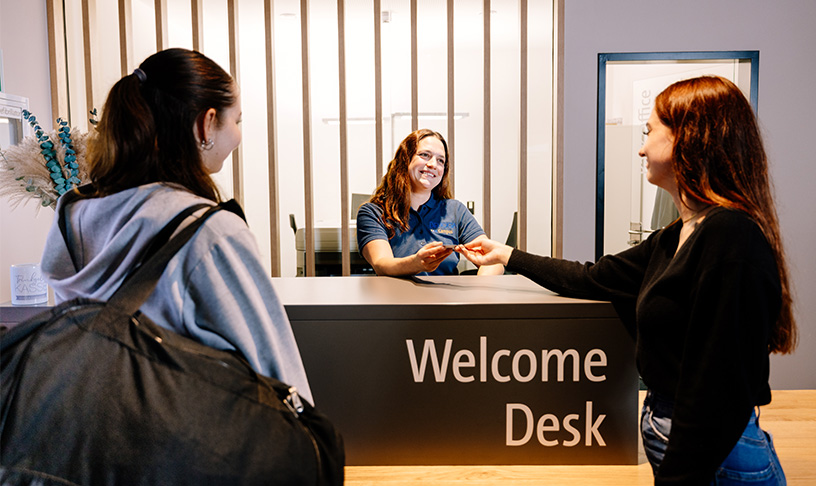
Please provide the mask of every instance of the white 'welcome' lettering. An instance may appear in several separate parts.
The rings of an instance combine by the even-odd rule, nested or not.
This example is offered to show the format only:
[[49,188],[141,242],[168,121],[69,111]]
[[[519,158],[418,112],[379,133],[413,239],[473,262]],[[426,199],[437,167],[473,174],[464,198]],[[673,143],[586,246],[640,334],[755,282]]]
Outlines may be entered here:
[[[564,382],[567,375],[568,362],[571,366],[571,378],[573,382],[580,382],[582,370],[586,379],[592,382],[600,382],[606,379],[605,374],[596,372],[596,368],[603,368],[607,366],[607,357],[604,351],[596,348],[588,351],[582,360],[577,350],[541,349],[540,356],[532,350],[526,349],[515,350],[499,349],[488,354],[487,337],[481,335],[478,354],[468,349],[458,349],[450,360],[454,339],[446,339],[440,357],[434,339],[425,339],[417,359],[418,352],[412,339],[405,340],[412,373],[415,382],[424,382],[429,362],[435,382],[444,382],[448,374],[449,365],[455,380],[461,383],[470,383],[476,380],[477,369],[480,382],[486,382],[490,378],[497,382],[530,382],[537,376],[540,368],[540,378],[543,383],[551,380],[551,363],[555,358],[555,381]],[[507,374],[502,374],[502,369],[506,370]]]

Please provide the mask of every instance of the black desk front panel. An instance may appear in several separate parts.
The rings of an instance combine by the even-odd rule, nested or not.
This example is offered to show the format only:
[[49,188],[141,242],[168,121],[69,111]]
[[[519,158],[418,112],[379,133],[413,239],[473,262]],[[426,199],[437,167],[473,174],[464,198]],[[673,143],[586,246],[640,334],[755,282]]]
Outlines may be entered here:
[[559,298],[517,276],[497,277],[440,277],[416,282],[370,277],[295,279],[275,279],[277,289],[289,314],[318,408],[329,416],[345,436],[348,465],[637,464],[637,374],[634,367],[634,344],[608,303]]

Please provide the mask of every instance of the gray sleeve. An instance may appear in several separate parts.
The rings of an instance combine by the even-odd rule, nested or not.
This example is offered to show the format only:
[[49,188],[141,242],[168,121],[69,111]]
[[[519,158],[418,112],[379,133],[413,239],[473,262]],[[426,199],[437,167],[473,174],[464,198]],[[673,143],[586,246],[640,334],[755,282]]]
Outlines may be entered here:
[[183,297],[182,314],[186,331],[195,339],[205,344],[222,349],[235,349],[241,352],[255,370],[264,375],[273,377],[297,388],[301,396],[313,403],[313,399],[294,334],[284,308],[275,292],[270,278],[260,260],[256,242],[249,230],[245,230],[216,239],[206,253],[201,254],[196,265],[188,269],[186,277],[186,291]]

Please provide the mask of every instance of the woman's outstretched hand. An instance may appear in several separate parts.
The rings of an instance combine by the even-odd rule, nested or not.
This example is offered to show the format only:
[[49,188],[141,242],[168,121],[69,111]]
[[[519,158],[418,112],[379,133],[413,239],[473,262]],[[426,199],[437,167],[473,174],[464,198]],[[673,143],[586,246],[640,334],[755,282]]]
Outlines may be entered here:
[[497,264],[507,265],[513,248],[490,239],[482,238],[463,245],[458,245],[455,250],[477,266]]
[[444,248],[443,243],[436,241],[423,246],[415,255],[415,259],[424,272],[434,272],[440,264],[454,251],[454,249]]

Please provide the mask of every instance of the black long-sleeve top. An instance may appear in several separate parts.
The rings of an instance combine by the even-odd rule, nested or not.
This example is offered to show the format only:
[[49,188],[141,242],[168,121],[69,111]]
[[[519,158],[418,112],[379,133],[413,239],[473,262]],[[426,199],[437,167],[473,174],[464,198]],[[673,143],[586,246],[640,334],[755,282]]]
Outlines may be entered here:
[[652,234],[645,242],[616,255],[605,256],[596,263],[584,264],[534,255],[514,249],[507,267],[562,295],[613,302],[624,323],[636,338],[636,358],[638,370],[647,387],[675,402],[668,448],[655,478],[655,484],[710,484],[718,467],[736,444],[755,406],[768,404],[771,399],[769,380],[769,334],[781,310],[781,288],[774,254],[758,225],[745,213],[718,207],[711,210],[677,252],[682,223],[678,222]]

